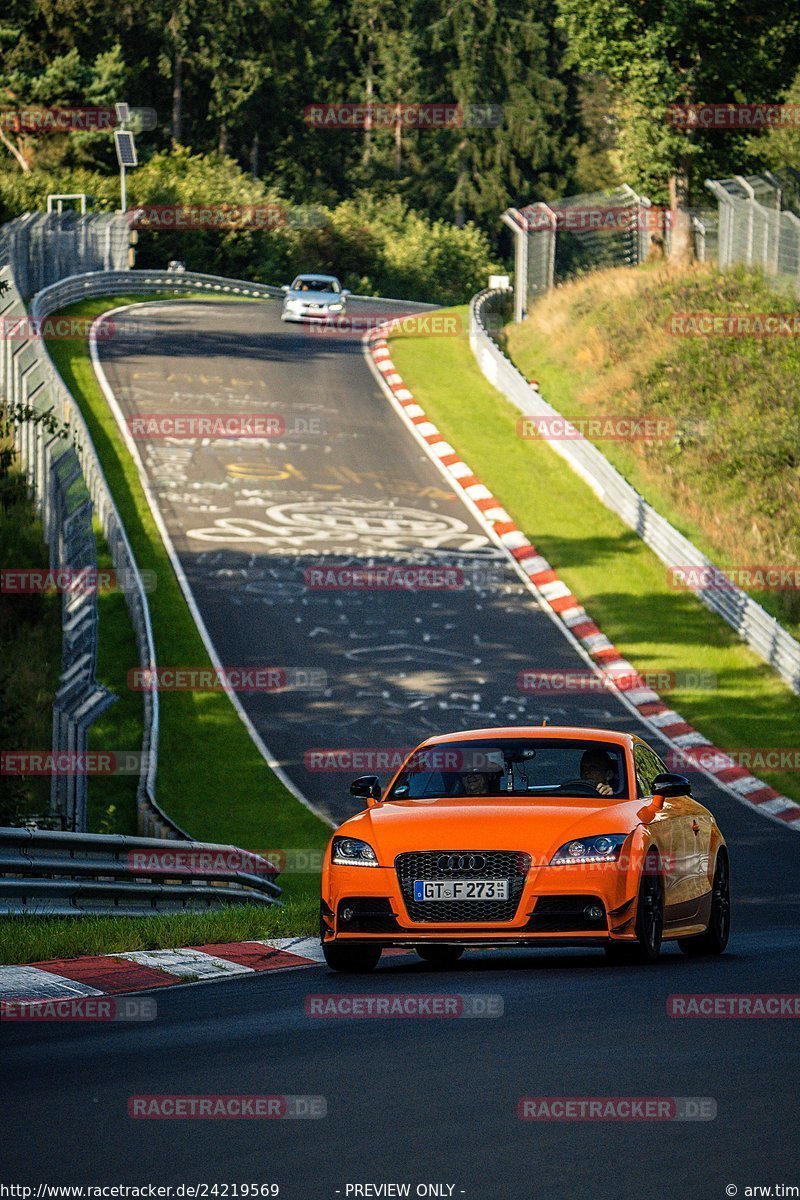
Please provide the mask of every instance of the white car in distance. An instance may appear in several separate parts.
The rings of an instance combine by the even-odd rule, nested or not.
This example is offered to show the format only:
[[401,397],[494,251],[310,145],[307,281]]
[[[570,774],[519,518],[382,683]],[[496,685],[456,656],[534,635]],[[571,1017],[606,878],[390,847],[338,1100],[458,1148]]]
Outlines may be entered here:
[[281,317],[282,321],[295,322],[334,318],[339,317],[345,313],[349,291],[342,288],[339,280],[335,276],[315,274],[305,274],[297,276],[291,285],[284,285],[282,289],[285,294]]

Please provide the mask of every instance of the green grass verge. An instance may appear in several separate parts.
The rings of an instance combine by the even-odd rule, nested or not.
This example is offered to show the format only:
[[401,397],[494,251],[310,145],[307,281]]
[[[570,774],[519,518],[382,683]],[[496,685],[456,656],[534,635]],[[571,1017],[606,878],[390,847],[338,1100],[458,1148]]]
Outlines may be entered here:
[[[598,448],[649,503],[721,567],[772,565],[795,569],[800,561],[800,348],[795,337],[680,336],[668,331],[687,314],[710,313],[725,316],[795,311],[797,303],[793,289],[781,295],[760,274],[740,268],[722,273],[704,264],[683,270],[652,263],[647,268],[606,270],[571,281],[534,306],[526,321],[506,328],[507,351],[526,378],[536,378],[543,396],[560,412],[571,419],[615,416],[669,419],[674,429],[668,441],[601,441]],[[749,594],[796,636],[800,636],[800,592],[755,590]]]
[[133,917],[120,916],[44,917],[25,916],[7,920],[0,924],[0,964],[21,964],[62,958],[252,940],[289,936],[312,936],[318,933],[319,921],[318,899],[315,895],[293,900],[281,906],[264,907],[253,905],[234,906],[207,913],[186,913]]
[[[98,655],[96,678],[118,698],[89,729],[89,749],[93,752],[141,751],[144,719],[142,695],[127,688],[127,673],[137,662],[136,638],[122,591],[101,591],[98,595]],[[88,828],[90,832],[135,835],[137,830],[136,802],[138,774],[114,774],[91,776],[88,787]],[[109,550],[99,525],[95,522],[98,570],[113,569]]]
[[[664,698],[722,749],[796,747],[800,725],[800,699],[734,635],[733,631],[690,593],[676,592],[667,585],[664,567],[640,539],[597,499],[590,489],[545,442],[520,439],[515,432],[519,412],[486,381],[476,365],[467,340],[468,310],[455,308],[465,332],[458,338],[403,335],[392,338],[392,359],[423,408],[543,554],[549,560],[601,628],[638,671],[712,672],[718,685],[713,689],[677,688]],[[762,773],[769,784],[800,801],[800,780],[795,772]],[[530,648],[530,668],[541,667]]]
[[[225,693],[162,693],[157,799],[162,807],[197,839],[231,843],[247,849],[320,849],[330,833],[327,826],[293,797],[263,761]],[[81,407],[140,569],[154,571],[158,583],[149,598],[158,662],[165,665],[189,664],[210,667],[206,650],[186,604],[139,481],[138,474],[100,390],[85,341],[51,341],[49,348],[66,384]],[[119,305],[155,298],[135,295],[82,302],[65,310],[69,315],[91,318]],[[280,880],[288,899],[318,896],[317,876],[290,875]]]
[[[52,744],[52,707],[59,680],[61,659],[61,596],[57,594],[9,594],[0,594],[0,738],[4,750],[48,750]],[[49,557],[41,522],[36,515],[33,499],[28,495],[25,482],[15,471],[0,481],[0,569],[48,569]],[[0,776],[0,825],[23,822],[27,816],[48,814],[50,805],[50,778],[43,776]]]

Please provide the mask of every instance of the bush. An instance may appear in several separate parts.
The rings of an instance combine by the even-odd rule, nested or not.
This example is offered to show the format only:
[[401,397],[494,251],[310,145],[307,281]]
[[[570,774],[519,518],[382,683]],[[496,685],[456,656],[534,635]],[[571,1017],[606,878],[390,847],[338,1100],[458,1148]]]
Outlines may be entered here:
[[[182,146],[156,154],[127,176],[129,206],[153,205],[204,206],[273,206],[283,217],[275,228],[156,230],[152,228],[139,230],[137,266],[164,267],[172,258],[184,261],[189,269],[279,284],[301,271],[314,270],[338,274],[352,291],[446,304],[464,302],[484,285],[494,268],[487,235],[469,223],[461,229],[442,221],[432,221],[411,210],[399,197],[377,197],[366,192],[333,208],[308,209],[288,202],[222,155],[195,155]],[[7,220],[23,211],[45,210],[47,194],[59,192],[86,192],[95,211],[114,211],[120,202],[118,178],[81,168],[51,172],[0,172],[0,219]]]

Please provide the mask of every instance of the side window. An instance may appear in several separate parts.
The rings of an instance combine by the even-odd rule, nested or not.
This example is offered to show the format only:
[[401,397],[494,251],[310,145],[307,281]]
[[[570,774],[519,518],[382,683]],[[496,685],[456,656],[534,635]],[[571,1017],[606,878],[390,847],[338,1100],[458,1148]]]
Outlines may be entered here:
[[634,747],[634,757],[638,794],[643,797],[652,795],[653,789],[653,781],[662,769],[660,762],[655,754],[643,745],[637,743]]
[[649,747],[649,752],[652,757],[656,771],[656,775],[664,773],[669,773],[669,769],[661,758]]

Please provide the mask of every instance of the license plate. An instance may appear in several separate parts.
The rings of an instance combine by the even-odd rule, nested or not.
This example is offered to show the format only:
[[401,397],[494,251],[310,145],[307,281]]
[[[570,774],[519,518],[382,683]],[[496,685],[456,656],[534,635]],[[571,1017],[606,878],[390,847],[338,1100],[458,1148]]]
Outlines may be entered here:
[[509,896],[509,879],[482,880],[451,879],[447,880],[414,880],[414,901],[487,900],[507,900]]

